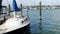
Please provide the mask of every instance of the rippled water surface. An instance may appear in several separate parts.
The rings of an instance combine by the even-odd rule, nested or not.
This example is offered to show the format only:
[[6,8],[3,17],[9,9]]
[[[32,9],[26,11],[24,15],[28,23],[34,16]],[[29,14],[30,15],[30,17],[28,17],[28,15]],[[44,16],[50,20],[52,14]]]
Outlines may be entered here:
[[[42,30],[40,30],[40,22],[39,18],[40,18],[39,14],[39,10],[28,10],[30,21],[30,29],[24,33],[25,34],[25,33],[28,34],[60,34],[60,9],[57,9],[53,10],[42,10]],[[27,14],[24,10],[24,15],[26,15]]]

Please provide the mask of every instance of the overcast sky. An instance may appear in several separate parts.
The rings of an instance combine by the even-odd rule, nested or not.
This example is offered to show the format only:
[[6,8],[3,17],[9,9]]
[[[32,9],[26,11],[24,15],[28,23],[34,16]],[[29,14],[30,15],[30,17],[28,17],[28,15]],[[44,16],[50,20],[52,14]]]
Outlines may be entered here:
[[[27,6],[34,5],[39,5],[39,2],[42,1],[42,5],[60,5],[60,0],[16,0],[18,6],[19,4],[20,6],[20,2],[21,3],[26,6],[29,5]],[[2,5],[6,5],[11,4],[12,6],[12,0],[3,0]]]

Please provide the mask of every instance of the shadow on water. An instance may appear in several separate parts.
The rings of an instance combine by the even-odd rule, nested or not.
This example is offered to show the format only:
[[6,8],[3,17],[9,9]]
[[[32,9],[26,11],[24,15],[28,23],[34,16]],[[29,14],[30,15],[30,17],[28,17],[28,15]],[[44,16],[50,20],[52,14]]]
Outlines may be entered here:
[[26,31],[22,33],[25,34],[31,34],[30,25],[30,23],[27,29],[28,30],[24,30]]

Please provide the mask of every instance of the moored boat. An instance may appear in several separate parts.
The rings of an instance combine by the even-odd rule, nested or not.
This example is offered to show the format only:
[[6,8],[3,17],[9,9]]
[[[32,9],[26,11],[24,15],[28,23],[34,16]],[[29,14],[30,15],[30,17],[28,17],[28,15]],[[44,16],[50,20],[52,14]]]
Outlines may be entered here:
[[[18,14],[19,11],[21,11],[21,9],[17,7],[16,1],[14,0],[13,1],[13,7],[14,11],[12,12],[12,16],[11,16],[5,21],[4,22],[1,26],[0,24],[0,33],[7,34],[12,34],[13,33],[18,34],[22,33],[28,29],[30,23],[28,17]],[[6,19],[6,17],[3,18]]]

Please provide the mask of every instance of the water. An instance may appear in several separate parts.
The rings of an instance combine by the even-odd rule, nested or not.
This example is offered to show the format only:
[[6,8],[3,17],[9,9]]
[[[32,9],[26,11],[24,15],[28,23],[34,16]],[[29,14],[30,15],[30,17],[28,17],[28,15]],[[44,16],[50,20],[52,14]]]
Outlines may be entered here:
[[[43,20],[42,25],[42,32],[40,29],[40,22],[39,18],[40,18],[39,14],[39,10],[28,10],[30,19],[30,27],[29,31],[28,31],[25,33],[32,34],[60,34],[60,9],[56,9],[54,10],[42,10],[42,16]],[[26,12],[24,12],[24,15],[26,15]]]

